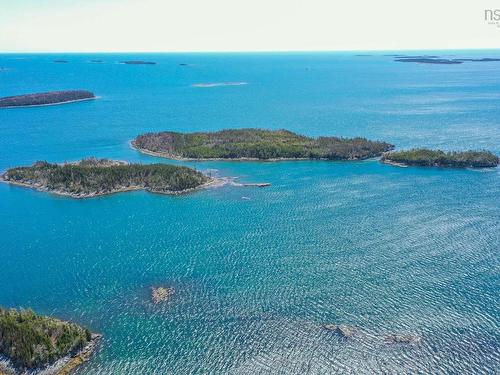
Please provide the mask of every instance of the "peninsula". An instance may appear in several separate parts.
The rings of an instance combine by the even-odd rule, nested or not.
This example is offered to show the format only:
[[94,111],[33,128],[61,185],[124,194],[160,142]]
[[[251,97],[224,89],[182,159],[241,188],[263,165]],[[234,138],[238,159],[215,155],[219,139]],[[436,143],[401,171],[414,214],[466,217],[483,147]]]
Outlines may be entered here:
[[86,100],[95,99],[95,96],[92,92],[84,90],[71,90],[67,91],[57,91],[41,93],[29,94],[14,96],[0,98],[0,108],[24,107],[35,106],[39,106],[59,104]]
[[313,138],[300,135],[287,130],[239,129],[231,129],[214,132],[180,133],[167,131],[158,133],[149,133],[137,136],[132,142],[132,146],[143,153],[174,159],[212,160],[217,159],[240,160],[288,160],[311,159],[336,160],[357,160],[380,156],[387,151],[392,150],[394,146],[386,142],[372,141],[362,138],[351,138],[323,137]]
[[41,316],[30,310],[5,309],[0,307],[0,357],[5,360],[0,366],[0,373],[13,374],[22,374],[26,373],[35,374],[43,371],[44,374],[51,375],[67,374],[79,365],[89,359],[102,335],[93,334],[87,329],[73,323],[50,317]]
[[1,177],[4,182],[36,189],[40,191],[45,191],[74,198],[87,198],[126,191],[139,190],[145,190],[150,192],[168,194],[179,194],[191,191],[212,184],[218,181],[190,168],[164,164],[129,164],[125,162],[102,159],[88,158],[75,163],[57,164],[52,164],[45,161],[40,161],[28,167],[18,167],[7,170]]
[[385,153],[381,158],[381,162],[403,166],[409,165],[414,166],[449,167],[458,168],[479,168],[496,167],[499,163],[499,157],[488,151],[481,151],[445,152],[441,150],[422,149],[415,149],[400,151]]

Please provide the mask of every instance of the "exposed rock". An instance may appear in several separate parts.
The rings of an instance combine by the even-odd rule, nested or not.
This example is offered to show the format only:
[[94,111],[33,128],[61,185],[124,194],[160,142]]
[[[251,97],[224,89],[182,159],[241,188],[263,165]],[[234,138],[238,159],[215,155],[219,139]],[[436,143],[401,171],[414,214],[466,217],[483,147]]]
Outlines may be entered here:
[[339,335],[343,338],[352,338],[356,333],[356,329],[352,327],[345,325],[326,324],[326,325],[322,326],[327,330],[331,331]]
[[412,344],[417,343],[421,341],[421,337],[419,335],[407,334],[390,334],[385,336],[384,341],[389,344]]
[[175,289],[171,287],[151,287],[151,295],[152,299],[155,304],[158,303],[167,301],[172,295],[175,291]]

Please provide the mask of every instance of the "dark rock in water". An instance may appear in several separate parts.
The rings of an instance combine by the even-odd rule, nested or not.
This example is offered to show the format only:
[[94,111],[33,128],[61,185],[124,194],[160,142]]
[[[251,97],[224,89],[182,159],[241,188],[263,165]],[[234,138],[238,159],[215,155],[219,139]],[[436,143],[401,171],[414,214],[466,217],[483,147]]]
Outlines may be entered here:
[[54,60],[54,63],[68,63],[68,61],[66,60]]
[[141,61],[136,60],[133,60],[129,61],[124,61],[120,62],[123,64],[132,65],[155,65],[156,63],[157,62]]
[[247,187],[258,187],[262,188],[263,187],[267,187],[271,186],[271,183],[243,183],[242,186]]
[[91,92],[86,90],[70,90],[68,91],[58,91],[42,93],[29,94],[14,96],[0,98],[0,108],[30,106],[36,106],[63,103],[91,99],[95,99],[95,95]]
[[421,337],[417,335],[409,334],[392,334],[385,336],[384,341],[389,344],[412,344],[417,343],[421,341]]
[[345,325],[326,324],[326,325],[322,326],[327,330],[331,331],[339,335],[344,338],[351,338],[355,335],[356,331],[356,329],[352,327]]

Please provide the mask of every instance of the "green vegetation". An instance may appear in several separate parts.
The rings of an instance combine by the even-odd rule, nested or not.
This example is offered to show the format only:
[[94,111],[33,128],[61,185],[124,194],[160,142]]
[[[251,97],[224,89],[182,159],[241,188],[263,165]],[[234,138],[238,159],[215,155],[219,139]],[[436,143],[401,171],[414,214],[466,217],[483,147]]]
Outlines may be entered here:
[[54,318],[37,315],[31,310],[20,310],[0,308],[0,354],[9,358],[14,365],[22,369],[30,369],[44,366],[53,362],[58,359],[81,349],[92,339],[91,334],[88,330],[73,323],[62,321]]
[[57,91],[51,92],[30,94],[22,95],[0,98],[0,108],[5,107],[33,106],[55,104],[81,100],[95,99],[95,95],[91,92],[86,90],[69,90],[67,91]]
[[464,168],[468,167],[473,168],[496,167],[499,163],[499,158],[494,154],[488,151],[475,151],[453,152],[445,152],[440,150],[420,149],[413,149],[409,150],[386,153],[382,157],[380,161],[392,163],[398,163],[406,165],[447,167]]
[[183,133],[171,132],[150,133],[138,136],[133,142],[134,147],[143,152],[171,158],[206,159],[259,159],[263,160],[276,159],[310,159],[351,160],[364,159],[379,156],[384,152],[393,149],[392,145],[384,142],[372,141],[362,138],[346,138],[328,137],[310,138],[285,130],[274,131],[258,129],[231,129],[214,132]]
[[91,158],[75,163],[61,165],[40,161],[29,167],[19,167],[10,169],[3,175],[3,179],[8,182],[28,185],[40,189],[77,197],[93,196],[107,194],[119,191],[143,189],[153,192],[168,193],[173,193],[195,188],[210,181],[208,177],[190,168],[163,164],[130,164],[104,159],[99,160]]

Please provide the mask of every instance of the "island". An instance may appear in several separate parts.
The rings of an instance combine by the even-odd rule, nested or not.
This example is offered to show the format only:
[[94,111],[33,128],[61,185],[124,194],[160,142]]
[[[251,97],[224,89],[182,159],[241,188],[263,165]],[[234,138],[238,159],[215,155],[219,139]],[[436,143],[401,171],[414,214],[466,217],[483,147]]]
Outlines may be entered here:
[[415,63],[432,64],[443,64],[447,65],[462,64],[463,62],[464,61],[453,59],[429,58],[404,58],[400,57],[402,58],[397,58],[393,61],[400,62],[411,62]]
[[67,374],[84,362],[88,360],[94,351],[101,337],[99,334],[93,334],[87,329],[73,323],[37,314],[31,310],[8,309],[0,307],[0,355],[4,360],[0,362],[0,373],[11,374],[36,374],[42,372],[47,375],[54,375]]
[[58,91],[39,93],[12,96],[0,98],[0,108],[28,107],[35,106],[41,106],[59,104],[96,99],[95,95],[91,92],[86,90],[70,90],[66,91]]
[[4,174],[0,176],[1,180],[8,183],[32,188],[74,198],[87,198],[127,191],[140,190],[157,193],[168,194],[181,194],[216,183],[218,180],[207,176],[193,169],[187,167],[164,164],[129,164],[123,161],[89,158],[74,163],[56,164],[40,161],[28,167],[19,167],[8,169]]
[[422,148],[385,153],[381,158],[382,162],[399,166],[423,166],[442,167],[465,168],[481,168],[496,167],[499,163],[499,157],[488,151],[467,151],[459,152],[457,151],[445,152],[441,150],[434,150]]
[[408,62],[430,64],[461,64],[464,62],[496,62],[500,61],[500,58],[456,58],[450,59],[440,58],[437,56],[425,55],[423,56],[399,56],[393,61],[400,62]]
[[132,146],[141,152],[148,154],[172,159],[211,160],[223,159],[232,160],[287,160],[310,159],[337,160],[358,160],[381,156],[384,152],[392,150],[394,146],[386,142],[372,141],[362,138],[351,138],[323,137],[313,138],[300,135],[287,130],[239,129],[230,129],[213,132],[182,133],[169,131],[139,135],[131,142]]
[[156,62],[144,61],[134,60],[130,60],[128,61],[124,61],[120,62],[123,64],[130,65],[156,65]]

